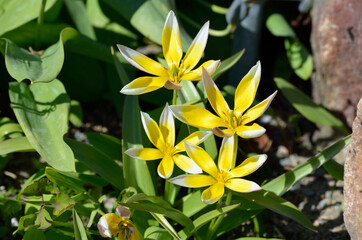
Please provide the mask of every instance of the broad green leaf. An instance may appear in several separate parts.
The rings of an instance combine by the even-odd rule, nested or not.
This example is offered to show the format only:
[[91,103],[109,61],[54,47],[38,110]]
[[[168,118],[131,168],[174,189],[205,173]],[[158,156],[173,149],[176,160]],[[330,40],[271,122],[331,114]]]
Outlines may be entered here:
[[38,229],[35,226],[30,228],[25,232],[23,239],[24,240],[35,240],[33,239],[40,240],[46,240],[46,238],[42,230]]
[[113,136],[101,133],[87,132],[86,135],[88,140],[90,144],[94,146],[95,148],[111,158],[117,160],[121,160],[122,154],[122,147],[121,140]]
[[292,186],[306,176],[314,171],[327,162],[343,149],[349,143],[351,135],[347,137],[334,144],[310,159],[304,163],[285,173],[274,179],[266,184],[262,186],[263,189],[274,193],[280,196],[284,194],[285,192],[289,191]]
[[18,132],[16,133],[21,133],[23,132],[19,124],[15,123],[8,123],[0,126],[0,139],[1,139],[12,133]]
[[35,225],[39,225],[39,229],[45,230],[51,226],[52,219],[48,211],[43,207],[42,207],[37,215],[37,217],[35,221]]
[[304,80],[308,80],[310,77],[313,71],[313,59],[307,48],[296,38],[291,38],[287,37],[284,42],[287,55],[290,64],[297,76]]
[[34,149],[26,137],[20,137],[16,138],[10,139],[0,142],[0,155],[3,155],[15,152],[31,152],[35,151]]
[[289,24],[286,20],[281,14],[275,13],[269,16],[266,21],[266,26],[271,33],[275,36],[282,37],[296,37],[296,35],[292,28],[291,28]]
[[11,76],[19,82],[23,81],[25,79],[29,79],[32,83],[41,82],[49,82],[55,79],[61,70],[63,65],[64,59],[64,49],[63,44],[70,38],[74,38],[76,34],[74,30],[70,28],[65,28],[60,34],[59,41],[48,48],[42,53],[39,55],[32,53],[25,49],[19,47],[14,44],[9,40],[5,39],[1,40],[6,42],[5,53],[5,62],[7,70]]
[[92,170],[96,172],[115,187],[120,190],[124,188],[123,179],[123,174],[122,169],[115,161],[99,151],[92,146],[87,144],[83,143],[70,139],[65,139],[66,143],[70,146],[74,153],[75,158],[86,165]]
[[184,226],[188,226],[193,227],[193,224],[191,220],[180,211],[174,208],[162,205],[162,204],[143,202],[134,202],[130,203],[120,203],[120,204],[130,208],[142,211],[146,211],[152,213],[156,213],[161,214],[174,220]]
[[73,207],[73,219],[74,229],[75,239],[78,240],[86,240],[88,239],[87,236],[83,223],[81,219]]
[[164,216],[160,214],[155,213],[151,213],[151,214],[164,228],[165,229],[172,235],[174,239],[181,240],[181,238],[176,231]]
[[13,232],[13,236],[14,235],[19,231],[27,230],[36,223],[35,222],[37,215],[36,213],[32,214],[23,216],[20,218],[18,228]]
[[319,106],[315,103],[308,96],[298,89],[293,85],[285,80],[281,78],[275,78],[274,80],[278,88],[298,112],[302,114],[306,118],[310,121],[314,123],[334,127],[338,129],[347,134],[348,132],[342,121],[341,121],[335,117],[325,109],[323,107]]
[[193,223],[194,227],[192,229],[191,227],[187,227],[180,231],[179,234],[184,240],[194,234],[197,230],[206,224],[213,219],[222,215],[238,207],[239,205],[240,204],[235,204],[233,205],[227,206],[222,208],[213,210],[206,213],[202,215],[193,221]]
[[85,4],[83,1],[79,0],[64,0],[65,4],[72,19],[80,33],[90,38],[91,39],[96,40],[96,35],[88,17],[86,9]]
[[[7,1],[9,0],[0,1],[0,9],[1,7],[0,15],[0,36],[7,32],[20,26],[27,22],[28,22],[34,19],[38,16],[43,0],[28,0],[24,1],[22,0],[15,0]],[[54,4],[57,0],[47,0],[44,11],[49,10]]]
[[75,205],[76,202],[66,194],[60,192],[57,196],[54,205],[53,214],[54,216],[58,216],[70,208]]
[[[126,96],[125,98],[123,114],[123,124],[122,128],[123,140],[122,144],[123,144],[122,150],[123,154],[127,149],[138,147],[138,148],[142,147],[142,138],[140,116],[140,109],[138,104],[138,100],[137,96]],[[124,154],[122,155],[123,163],[124,179],[126,187],[132,186],[148,195],[156,195],[155,190],[150,172],[147,164],[144,160],[134,159]],[[113,59],[116,69],[121,80],[124,85],[130,82],[128,76],[116,55],[113,53]]]
[[208,205],[202,202],[201,199],[201,191],[196,191],[194,192],[189,194],[183,197],[181,201],[181,210],[186,216],[190,217],[197,213],[208,206]]
[[32,84],[30,87],[24,82],[19,83],[15,82],[10,83],[9,92],[11,104],[18,121],[31,145],[32,145],[48,164],[58,170],[65,171],[75,171],[75,166],[73,152],[63,140],[63,135],[67,132],[68,128],[69,99],[63,85],[58,79],[48,83],[42,83]]
[[[106,3],[121,15],[121,16],[130,21],[131,25],[134,27],[146,37],[159,44],[161,44],[163,27],[167,16],[171,8],[171,2],[164,0],[135,0],[131,1],[127,0],[102,0]],[[179,21],[181,40],[183,51],[187,50],[192,41],[180,24]]]
[[70,105],[69,120],[73,125],[77,127],[81,127],[83,120],[83,112],[81,106],[79,102],[75,100],[71,100]]
[[144,234],[144,240],[171,240],[173,239],[169,232],[168,231],[162,228],[155,226],[149,226],[151,227],[147,228]]
[[323,164],[323,166],[331,176],[337,180],[343,181],[344,171],[343,165],[340,164],[333,159],[330,160]]
[[271,192],[268,192],[264,190],[248,193],[243,193],[233,192],[233,196],[241,197],[248,200],[256,203],[275,212],[287,217],[297,222],[303,226],[309,229],[314,230],[314,226],[306,216],[296,207],[291,203],[278,196]]
[[64,186],[77,192],[86,192],[86,191],[83,187],[83,182],[82,182],[76,178],[77,173],[70,172],[70,173],[75,175],[73,178],[62,174],[62,173],[57,171],[57,170],[47,167],[46,168],[45,173],[47,178],[59,186]]
[[45,178],[39,179],[41,180],[36,181],[25,188],[22,192],[23,195],[28,196],[41,196],[41,195],[50,193],[55,194],[59,192],[59,191],[58,187],[47,179]]

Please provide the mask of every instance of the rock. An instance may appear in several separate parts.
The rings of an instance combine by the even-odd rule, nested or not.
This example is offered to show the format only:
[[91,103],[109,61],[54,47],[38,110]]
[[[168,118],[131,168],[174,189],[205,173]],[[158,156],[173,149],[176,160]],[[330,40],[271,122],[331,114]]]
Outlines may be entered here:
[[347,230],[350,235],[352,240],[358,240],[362,239],[362,170],[362,98],[358,104],[357,116],[353,123],[353,131],[351,141],[347,149],[347,157],[345,162],[344,175],[344,219]]
[[315,73],[312,77],[313,97],[315,101],[328,109],[342,113],[348,125],[351,126],[355,115],[356,106],[362,94],[362,83],[361,67],[362,63],[360,54],[362,47],[362,19],[361,15],[362,9],[362,0],[319,0],[314,2],[312,16],[312,31],[311,40],[315,69]]

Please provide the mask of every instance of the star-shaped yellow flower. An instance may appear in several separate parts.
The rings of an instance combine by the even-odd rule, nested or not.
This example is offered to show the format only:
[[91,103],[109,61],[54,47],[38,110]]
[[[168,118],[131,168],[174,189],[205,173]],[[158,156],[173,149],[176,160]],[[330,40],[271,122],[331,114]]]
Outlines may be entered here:
[[235,93],[235,99],[234,110],[231,110],[218,88],[207,72],[208,71],[203,71],[202,78],[208,99],[217,116],[205,109],[197,106],[187,105],[188,106],[178,105],[170,106],[170,109],[174,115],[176,117],[181,121],[190,125],[201,128],[212,129],[215,135],[222,137],[227,137],[236,134],[243,138],[252,138],[261,136],[265,131],[265,129],[256,123],[248,125],[253,121],[262,115],[269,106],[277,91],[260,103],[248,110],[247,110],[251,105],[253,103],[260,80],[261,70],[260,62],[256,63],[240,82]]
[[179,89],[183,86],[180,85],[181,80],[189,80],[193,81],[201,79],[202,66],[211,74],[215,72],[221,61],[210,60],[204,63],[198,68],[195,70],[191,70],[194,68],[201,58],[205,48],[208,36],[209,22],[206,22],[193,41],[182,61],[181,59],[183,54],[180,37],[180,33],[178,23],[173,11],[170,11],[167,17],[163,30],[162,41],[163,53],[168,66],[168,68],[138,52],[122,45],[117,45],[124,58],[131,64],[142,71],[155,75],[156,76],[146,76],[137,78],[122,88],[121,93],[129,95],[137,95],[157,90],[163,86],[168,89]]
[[97,226],[102,237],[106,237],[110,238],[114,237],[118,235],[117,240],[139,240],[140,238],[139,234],[134,224],[129,220],[131,212],[126,208],[119,206],[116,209],[118,216],[114,213],[108,213],[102,216],[99,220]]
[[[156,148],[132,148],[125,151],[125,154],[137,159],[146,160],[151,160],[162,159],[158,167],[158,173],[160,177],[167,178],[171,176],[173,171],[174,165],[175,164],[181,169],[188,173],[192,173],[194,174],[203,172],[189,157],[178,153],[185,151],[185,149],[182,141],[175,146],[175,129],[173,116],[169,110],[168,104],[167,103],[161,115],[159,125],[146,113],[141,112],[141,118],[146,134],[151,142]],[[196,131],[183,140],[197,145],[205,141],[208,136],[210,136],[211,132],[201,131]]]
[[235,135],[228,138],[224,138],[220,150],[218,162],[218,167],[215,163],[212,158],[208,155],[206,151],[199,147],[184,141],[185,148],[187,153],[196,164],[205,172],[210,175],[194,174],[180,175],[180,176],[170,179],[169,182],[182,186],[192,188],[198,188],[207,186],[211,186],[202,192],[202,201],[208,204],[212,204],[218,201],[223,196],[225,187],[238,192],[248,192],[260,190],[260,186],[254,182],[239,178],[250,174],[257,170],[265,161],[267,159],[267,155],[256,155],[246,159],[237,167],[233,168],[233,159],[234,151],[237,146],[234,146],[234,141]]

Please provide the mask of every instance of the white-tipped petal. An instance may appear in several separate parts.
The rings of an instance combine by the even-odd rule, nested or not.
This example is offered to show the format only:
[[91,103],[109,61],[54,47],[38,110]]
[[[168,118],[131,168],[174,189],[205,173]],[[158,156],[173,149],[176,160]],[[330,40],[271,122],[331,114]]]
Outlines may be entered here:
[[181,175],[171,179],[168,181],[170,182],[177,185],[190,188],[198,188],[202,187],[209,186],[217,182],[213,177],[205,175],[197,174],[189,174],[185,175]]
[[170,111],[167,102],[161,114],[159,124],[161,132],[166,143],[167,143],[171,146],[174,146],[175,142],[175,132],[174,119],[172,114]]
[[138,95],[146,93],[157,90],[158,89],[163,87],[165,82],[167,81],[168,77],[156,77],[146,76],[144,77],[140,77],[135,79],[130,83],[126,85],[122,88],[120,92],[126,95]]
[[190,158],[186,156],[179,154],[175,154],[173,157],[173,159],[175,163],[179,168],[188,173],[193,174],[198,174],[202,173],[202,169]]
[[158,149],[162,151],[163,150],[165,146],[165,142],[163,136],[159,127],[157,124],[147,113],[141,112],[141,118],[143,126],[147,136],[153,145],[157,147]]
[[225,184],[226,187],[234,191],[239,192],[250,192],[257,191],[261,190],[261,187],[257,184],[254,182],[243,179],[237,178],[231,178],[233,179],[229,179]]
[[260,136],[264,134],[266,130],[258,124],[254,123],[253,125],[249,126],[240,126],[236,128],[236,134],[243,138],[255,138]]
[[257,155],[250,157],[245,160],[238,166],[230,171],[230,173],[232,176],[233,177],[243,177],[248,175],[252,173],[262,166],[265,161],[266,161],[267,157],[266,153],[261,155]]

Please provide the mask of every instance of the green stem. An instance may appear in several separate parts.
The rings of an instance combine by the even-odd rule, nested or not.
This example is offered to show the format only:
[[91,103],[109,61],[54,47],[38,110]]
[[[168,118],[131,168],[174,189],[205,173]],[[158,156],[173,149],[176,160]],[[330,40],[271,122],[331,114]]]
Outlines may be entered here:
[[39,15],[37,21],[37,32],[36,45],[35,43],[36,50],[39,50],[40,46],[41,29],[42,24],[43,26],[44,18],[44,12],[47,0],[42,0],[41,6],[40,8]]
[[[213,236],[220,225],[225,215],[225,214],[220,215],[217,219],[213,224],[213,225],[210,224],[209,230],[206,239],[208,240],[212,239]],[[228,193],[225,202],[225,206],[226,206],[230,205],[232,197],[232,191],[228,190]]]
[[201,0],[197,0],[197,2],[213,11],[215,13],[221,14],[224,15],[227,13],[228,9],[229,8],[226,8],[213,4],[208,3],[208,2]]
[[177,101],[177,91],[179,91],[175,89],[174,88],[173,93],[172,105],[176,105]]

